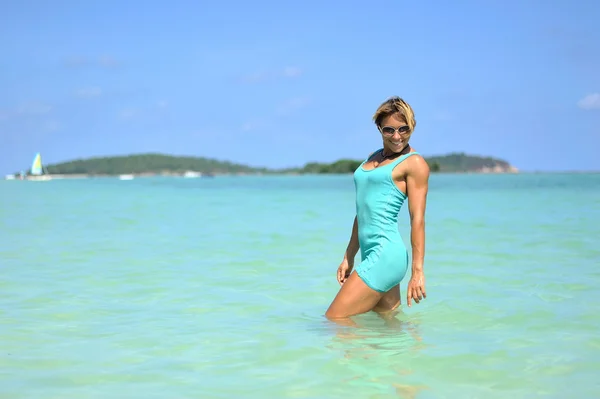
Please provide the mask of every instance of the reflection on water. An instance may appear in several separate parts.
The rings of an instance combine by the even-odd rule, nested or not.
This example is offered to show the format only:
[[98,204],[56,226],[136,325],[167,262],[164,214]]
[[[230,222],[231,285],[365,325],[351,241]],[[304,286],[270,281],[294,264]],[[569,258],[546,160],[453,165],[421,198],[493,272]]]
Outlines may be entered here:
[[352,371],[341,380],[346,384],[375,385],[379,389],[386,387],[392,387],[398,397],[409,399],[416,398],[418,393],[428,388],[426,385],[410,383],[407,377],[414,372],[406,360],[418,354],[426,346],[419,332],[418,319],[409,320],[400,309],[382,314],[371,312],[350,318],[351,322],[346,325],[331,322],[335,327],[335,333],[332,337],[331,343],[326,346],[330,349],[340,352],[346,367]]

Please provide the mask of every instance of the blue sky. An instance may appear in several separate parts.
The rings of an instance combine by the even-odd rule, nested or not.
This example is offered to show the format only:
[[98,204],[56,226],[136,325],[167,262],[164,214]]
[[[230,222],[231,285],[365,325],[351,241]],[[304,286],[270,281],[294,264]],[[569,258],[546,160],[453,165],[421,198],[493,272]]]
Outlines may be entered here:
[[504,158],[522,170],[600,170],[600,11],[599,1],[469,1],[287,2],[251,1],[203,2],[197,1],[141,2],[27,1],[4,2],[0,7],[0,174],[28,168],[36,151],[41,151],[46,164],[92,156],[151,152],[204,156],[259,166],[279,167],[298,166],[310,161],[330,162],[340,158],[363,158],[382,144],[371,118],[376,107],[390,95],[402,95],[414,108],[418,125],[411,142],[420,153],[431,155],[458,151]]

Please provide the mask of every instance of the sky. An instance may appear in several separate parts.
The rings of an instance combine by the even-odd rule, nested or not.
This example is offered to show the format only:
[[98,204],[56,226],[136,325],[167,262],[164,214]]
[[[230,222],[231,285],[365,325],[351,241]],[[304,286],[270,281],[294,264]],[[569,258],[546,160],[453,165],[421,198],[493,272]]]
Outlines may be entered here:
[[28,169],[36,152],[41,152],[45,164],[90,157],[153,152],[207,157],[255,166],[280,167],[301,166],[311,161],[330,162],[343,158],[362,159],[381,146],[381,138],[371,119],[376,107],[392,95],[402,96],[413,108],[418,122],[410,144],[425,156],[458,152],[502,158],[523,171],[600,170],[600,2],[555,0],[503,1],[490,0],[426,1],[235,1],[103,2],[23,0],[0,4],[0,175]]

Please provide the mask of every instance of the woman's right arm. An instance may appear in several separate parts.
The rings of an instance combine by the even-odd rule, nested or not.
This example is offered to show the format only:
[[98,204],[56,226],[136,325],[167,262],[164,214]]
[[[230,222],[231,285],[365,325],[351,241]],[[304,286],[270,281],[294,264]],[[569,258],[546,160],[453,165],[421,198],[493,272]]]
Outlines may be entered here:
[[358,232],[358,226],[357,217],[355,216],[352,229],[350,240],[344,255],[344,260],[348,261],[352,265],[354,262],[355,257],[359,249]]

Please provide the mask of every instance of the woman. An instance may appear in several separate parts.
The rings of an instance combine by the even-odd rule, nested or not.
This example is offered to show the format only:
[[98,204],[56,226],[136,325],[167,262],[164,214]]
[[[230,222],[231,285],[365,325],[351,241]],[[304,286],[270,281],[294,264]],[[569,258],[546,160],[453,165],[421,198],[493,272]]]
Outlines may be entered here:
[[[337,278],[341,288],[325,314],[331,320],[346,319],[351,316],[373,310],[381,314],[394,310],[401,304],[399,284],[407,272],[409,260],[408,253],[398,230],[398,213],[407,198],[411,223],[412,273],[407,289],[407,301],[409,308],[413,299],[417,304],[426,296],[423,266],[425,245],[425,212],[428,189],[429,168],[424,158],[411,148],[409,141],[416,125],[413,109],[400,97],[392,97],[379,106],[373,118],[383,140],[383,148],[371,154],[353,173],[356,191],[356,212],[351,237],[342,261],[338,269]],[[354,259],[360,247],[362,261],[353,274]]]

